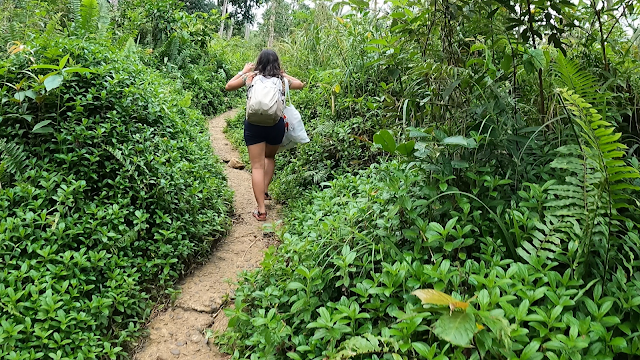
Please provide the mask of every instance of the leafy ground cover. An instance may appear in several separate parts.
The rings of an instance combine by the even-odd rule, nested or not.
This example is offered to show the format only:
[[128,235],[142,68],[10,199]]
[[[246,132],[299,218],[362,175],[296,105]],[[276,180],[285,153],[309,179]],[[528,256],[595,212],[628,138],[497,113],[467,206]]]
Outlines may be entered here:
[[[218,341],[234,358],[315,359],[631,359],[640,355],[638,277],[640,207],[637,116],[638,72],[637,32],[632,36],[618,27],[638,13],[615,16],[601,3],[577,4],[549,1],[552,17],[563,21],[561,28],[544,21],[551,12],[518,1],[469,3],[392,1],[377,9],[371,3],[352,1],[348,3],[319,4],[313,9],[283,10],[300,21],[276,43],[287,72],[309,81],[308,88],[294,96],[312,141],[279,157],[272,194],[288,205],[279,248],[270,248],[261,269],[243,274],[230,316],[229,328]],[[239,120],[229,124],[229,133],[239,139]]]
[[[220,92],[204,95],[201,86],[222,88],[226,79],[225,64],[204,64],[197,68],[177,68],[174,73],[161,72],[154,53],[112,33],[114,26],[108,16],[122,17],[94,1],[82,1],[77,9],[68,4],[24,1],[9,6],[0,23],[8,26],[9,52],[0,56],[0,260],[0,359],[122,359],[139,337],[156,301],[172,296],[174,282],[194,265],[208,257],[212,243],[230,227],[231,196],[221,165],[212,153],[202,111],[211,113],[228,108],[234,99],[222,97]],[[197,71],[210,73],[206,80],[189,81]],[[186,81],[175,81],[182,70]],[[190,41],[191,50],[200,45]]]
[[[277,48],[287,72],[309,83],[295,98],[313,141],[279,157],[272,195],[288,205],[288,216],[280,233],[282,247],[268,251],[262,269],[242,274],[228,329],[218,342],[236,358],[315,359],[333,358],[440,359],[634,359],[640,354],[638,276],[640,206],[638,101],[640,92],[638,8],[632,0],[578,2],[472,1],[315,2],[314,7],[272,0],[257,31],[242,29],[259,1],[238,3],[229,17],[221,18],[221,3],[125,0],[40,1],[0,2],[0,39],[9,45],[0,58],[0,100],[0,251],[5,266],[0,270],[0,356],[7,359],[124,358],[126,345],[135,340],[154,300],[171,290],[171,283],[208,250],[208,243],[228,226],[229,194],[208,147],[201,113],[216,113],[243,99],[241,93],[223,93],[224,82],[267,43]],[[230,123],[228,133],[237,145],[242,141],[241,115]]]

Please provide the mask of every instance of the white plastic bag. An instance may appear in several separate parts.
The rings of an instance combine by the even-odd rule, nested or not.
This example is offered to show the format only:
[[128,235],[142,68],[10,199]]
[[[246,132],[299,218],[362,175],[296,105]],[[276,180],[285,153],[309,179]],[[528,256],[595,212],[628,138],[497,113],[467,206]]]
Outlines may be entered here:
[[284,110],[285,130],[285,134],[281,145],[279,151],[290,149],[299,144],[308,143],[310,140],[307,134],[299,112],[295,108],[291,102],[290,97],[287,91],[289,103]]

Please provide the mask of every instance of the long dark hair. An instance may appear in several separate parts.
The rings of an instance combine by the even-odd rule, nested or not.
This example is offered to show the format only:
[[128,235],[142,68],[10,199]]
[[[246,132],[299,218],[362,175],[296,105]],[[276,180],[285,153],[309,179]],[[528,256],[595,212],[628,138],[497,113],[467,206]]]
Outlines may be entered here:
[[255,69],[260,75],[267,77],[281,77],[281,68],[279,58],[275,51],[268,49],[262,50],[257,59]]

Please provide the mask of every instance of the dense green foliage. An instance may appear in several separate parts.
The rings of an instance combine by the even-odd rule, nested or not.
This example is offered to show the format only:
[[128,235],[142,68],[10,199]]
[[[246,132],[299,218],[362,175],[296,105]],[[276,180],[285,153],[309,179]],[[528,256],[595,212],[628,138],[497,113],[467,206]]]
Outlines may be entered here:
[[[219,342],[235,358],[260,359],[379,359],[630,359],[640,355],[640,280],[638,276],[640,205],[638,104],[640,69],[637,35],[629,36],[639,12],[632,2],[511,2],[391,1],[376,9],[362,1],[316,3],[316,8],[291,12],[291,18],[310,20],[298,23],[276,44],[288,72],[309,82],[307,89],[292,96],[313,141],[280,156],[272,194],[289,205],[281,234],[282,246],[268,250],[262,269],[243,274],[230,315],[230,327]],[[454,296],[451,300],[422,303],[415,290],[432,288]],[[229,133],[239,139],[239,119],[229,124]]]
[[[245,39],[220,40],[216,33],[245,35],[239,24],[251,21],[260,0],[232,0],[232,19],[219,17],[223,3],[121,0],[114,9],[107,0],[0,1],[0,37],[9,51],[0,55],[0,214],[0,307],[0,356],[8,359],[123,358],[152,305],[190,265],[200,260],[228,223],[229,198],[220,167],[210,153],[201,115],[220,112],[243,99],[242,92],[223,93],[223,84],[273,38],[286,71],[308,83],[306,90],[292,94],[312,141],[278,157],[273,196],[288,205],[279,248],[270,248],[260,270],[243,273],[220,345],[236,358],[268,359],[632,359],[640,354],[640,279],[637,274],[640,245],[639,101],[640,95],[639,7],[631,0],[577,2],[549,0],[334,2],[270,2],[261,25]],[[227,132],[233,143],[242,146],[242,112],[230,122]]]
[[[203,48],[211,48],[212,36],[196,41],[196,31],[180,33],[180,27],[209,22],[205,14],[171,13],[168,42],[157,44],[161,51],[144,51],[133,40],[116,36],[119,28],[112,20],[117,19],[123,27],[130,28],[136,17],[104,8],[105,2],[84,0],[80,2],[47,2],[25,1],[6,6],[9,16],[0,23],[17,31],[2,34],[11,37],[7,53],[0,55],[0,240],[0,359],[125,359],[130,348],[143,333],[143,327],[155,302],[173,293],[173,283],[196,264],[207,258],[214,241],[228,230],[232,197],[220,164],[212,153],[202,111],[213,113],[226,110],[233,99],[222,96],[221,90],[227,78],[226,63],[212,51],[194,56]],[[181,63],[170,54],[174,38],[182,42],[179,49],[190,61]]]

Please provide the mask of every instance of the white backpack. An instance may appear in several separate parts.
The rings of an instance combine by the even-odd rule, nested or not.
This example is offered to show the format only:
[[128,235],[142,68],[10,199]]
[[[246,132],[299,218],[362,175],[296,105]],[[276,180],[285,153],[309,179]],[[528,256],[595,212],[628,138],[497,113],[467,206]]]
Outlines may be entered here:
[[284,114],[285,105],[284,98],[288,87],[287,79],[271,78],[267,78],[258,74],[254,78],[247,92],[246,118],[249,123],[262,126],[274,126]]

